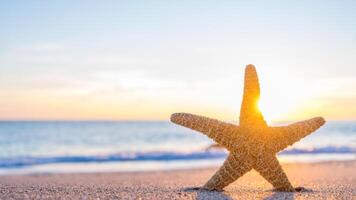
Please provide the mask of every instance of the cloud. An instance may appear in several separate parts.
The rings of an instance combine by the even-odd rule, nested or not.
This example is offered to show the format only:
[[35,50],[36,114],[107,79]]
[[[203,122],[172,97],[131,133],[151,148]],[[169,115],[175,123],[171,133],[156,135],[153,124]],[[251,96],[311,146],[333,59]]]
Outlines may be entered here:
[[[356,86],[356,79],[351,76],[313,77],[309,74],[305,77],[305,73],[316,69],[297,68],[298,62],[287,66],[288,58],[278,61],[268,58],[277,52],[263,54],[266,48],[256,49],[252,47],[243,51],[226,46],[216,46],[212,45],[187,47],[185,52],[181,49],[174,49],[170,52],[163,52],[159,55],[155,52],[144,53],[140,51],[136,53],[129,51],[125,53],[113,50],[89,49],[63,44],[48,43],[25,46],[0,54],[0,66],[5,66],[0,75],[0,87],[4,94],[11,94],[19,99],[32,99],[32,103],[39,99],[49,99],[59,105],[61,101],[66,102],[72,102],[71,106],[79,105],[82,101],[93,102],[97,105],[103,106],[107,103],[111,105],[132,106],[142,104],[145,109],[152,109],[152,107],[165,108],[167,112],[180,105],[180,109],[185,108],[203,114],[205,109],[208,114],[216,113],[221,116],[226,113],[226,119],[231,120],[239,111],[243,85],[244,66],[249,63],[250,58],[259,71],[263,97],[269,107],[279,104],[277,100],[281,98],[285,101],[290,101],[289,105],[297,110],[306,107],[303,103],[310,101],[319,102],[317,110],[323,108],[331,103],[324,103],[323,99],[333,95],[350,99],[356,99],[351,92]],[[252,52],[256,52],[257,57],[248,57]],[[304,105],[297,106],[300,102]],[[314,109],[308,107],[309,111]],[[258,63],[253,62],[258,59]]]

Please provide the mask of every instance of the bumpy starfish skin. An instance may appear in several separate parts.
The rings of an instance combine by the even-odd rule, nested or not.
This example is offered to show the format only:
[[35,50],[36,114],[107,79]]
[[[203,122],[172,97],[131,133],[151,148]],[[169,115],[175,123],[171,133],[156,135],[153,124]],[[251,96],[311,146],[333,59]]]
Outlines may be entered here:
[[278,190],[283,191],[295,191],[283,170],[276,157],[276,153],[293,144],[316,130],[326,122],[322,117],[318,117],[281,127],[268,127],[262,115],[257,106],[257,103],[260,95],[260,91],[257,73],[253,65],[248,65],[245,70],[244,93],[241,108],[239,125],[236,125],[205,117],[186,113],[176,113],[171,115],[171,121],[175,123],[200,132],[211,138],[230,152],[222,166],[210,179],[202,188],[209,190],[221,190],[228,185],[236,180],[250,170],[254,169]]

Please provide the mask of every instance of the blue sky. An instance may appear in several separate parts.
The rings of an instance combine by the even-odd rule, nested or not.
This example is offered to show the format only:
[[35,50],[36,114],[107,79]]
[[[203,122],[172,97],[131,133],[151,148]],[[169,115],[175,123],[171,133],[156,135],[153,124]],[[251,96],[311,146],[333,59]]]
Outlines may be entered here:
[[[0,88],[3,92],[0,96],[0,118],[7,119],[167,119],[172,111],[186,111],[206,114],[228,120],[236,119],[241,99],[243,71],[245,65],[251,63],[256,65],[262,83],[262,94],[265,98],[265,111],[269,113],[271,120],[294,119],[320,114],[332,119],[356,119],[356,105],[356,95],[353,91],[356,85],[356,1],[350,1],[193,1],[37,1],[36,1],[0,1]],[[274,115],[274,104],[282,105],[284,97],[288,102]]]

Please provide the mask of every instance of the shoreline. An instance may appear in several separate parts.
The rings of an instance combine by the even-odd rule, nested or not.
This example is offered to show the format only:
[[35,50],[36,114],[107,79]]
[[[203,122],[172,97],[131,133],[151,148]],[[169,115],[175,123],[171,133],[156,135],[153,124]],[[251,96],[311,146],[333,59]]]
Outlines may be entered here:
[[[44,175],[69,174],[67,175],[74,174],[129,174],[153,173],[166,172],[180,172],[195,170],[216,170],[222,163],[225,159],[221,159],[221,163],[216,163],[212,165],[204,166],[189,166],[181,168],[177,168],[155,169],[144,169],[130,170],[124,171],[126,170],[104,171],[75,171],[73,172],[69,171],[47,172],[34,172],[28,171],[30,172],[16,173],[0,173],[0,177],[23,176]],[[356,163],[356,159],[350,160],[352,159],[347,159],[343,160],[323,160],[311,162],[309,161],[301,161],[279,160],[282,166],[297,165],[323,165],[338,164],[342,164],[346,165]],[[105,163],[100,163],[95,162],[91,163],[73,163],[68,165],[74,165],[78,164],[84,166],[90,164],[96,165],[99,164],[107,164]],[[117,165],[123,164],[125,162],[111,162]],[[10,169],[25,169],[20,167],[18,168],[7,168]],[[39,166],[46,166],[44,165],[36,165]],[[129,163],[132,164],[132,162]]]
[[141,172],[116,172],[94,173],[71,173],[39,174],[17,175],[3,175],[0,179],[0,199],[52,199],[56,198],[65,199],[92,199],[96,198],[105,199],[211,199],[291,199],[295,198],[300,199],[349,199],[356,198],[356,173],[353,172],[356,167],[356,160],[352,161],[331,161],[315,163],[283,163],[282,165],[290,180],[294,187],[302,186],[312,191],[295,193],[277,192],[272,192],[272,186],[253,170],[242,177],[226,188],[224,192],[209,192],[185,191],[185,188],[199,186],[205,183],[215,171],[217,167],[177,170]]
[[[57,163],[43,164],[21,167],[0,168],[0,177],[7,176],[25,175],[58,174],[85,174],[108,173],[135,173],[146,172],[150,173],[154,172],[173,171],[197,169],[206,169],[215,168],[221,166],[225,158],[220,158],[218,159],[188,160],[184,161],[179,160],[177,161],[126,161],[120,162],[116,161],[108,162],[89,162],[67,163]],[[312,160],[309,158],[304,160],[294,156],[292,159],[287,156],[278,157],[278,159],[282,165],[299,164],[318,164],[340,162],[346,163],[355,161],[356,155],[347,154],[350,156],[341,158],[337,153],[335,159],[337,155],[339,159],[328,160],[330,159],[321,159],[317,157]]]

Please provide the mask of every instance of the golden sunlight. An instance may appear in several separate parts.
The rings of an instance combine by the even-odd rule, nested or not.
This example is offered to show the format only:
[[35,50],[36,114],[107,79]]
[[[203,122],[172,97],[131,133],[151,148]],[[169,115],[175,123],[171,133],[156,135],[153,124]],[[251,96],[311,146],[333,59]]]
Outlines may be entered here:
[[307,88],[302,81],[295,78],[291,78],[287,79],[282,76],[269,77],[263,82],[261,84],[262,88],[261,97],[257,104],[265,119],[269,123],[274,121],[289,120],[296,118],[298,116],[303,116],[308,113],[304,113],[300,109],[308,100],[310,96],[310,92],[305,88]]

